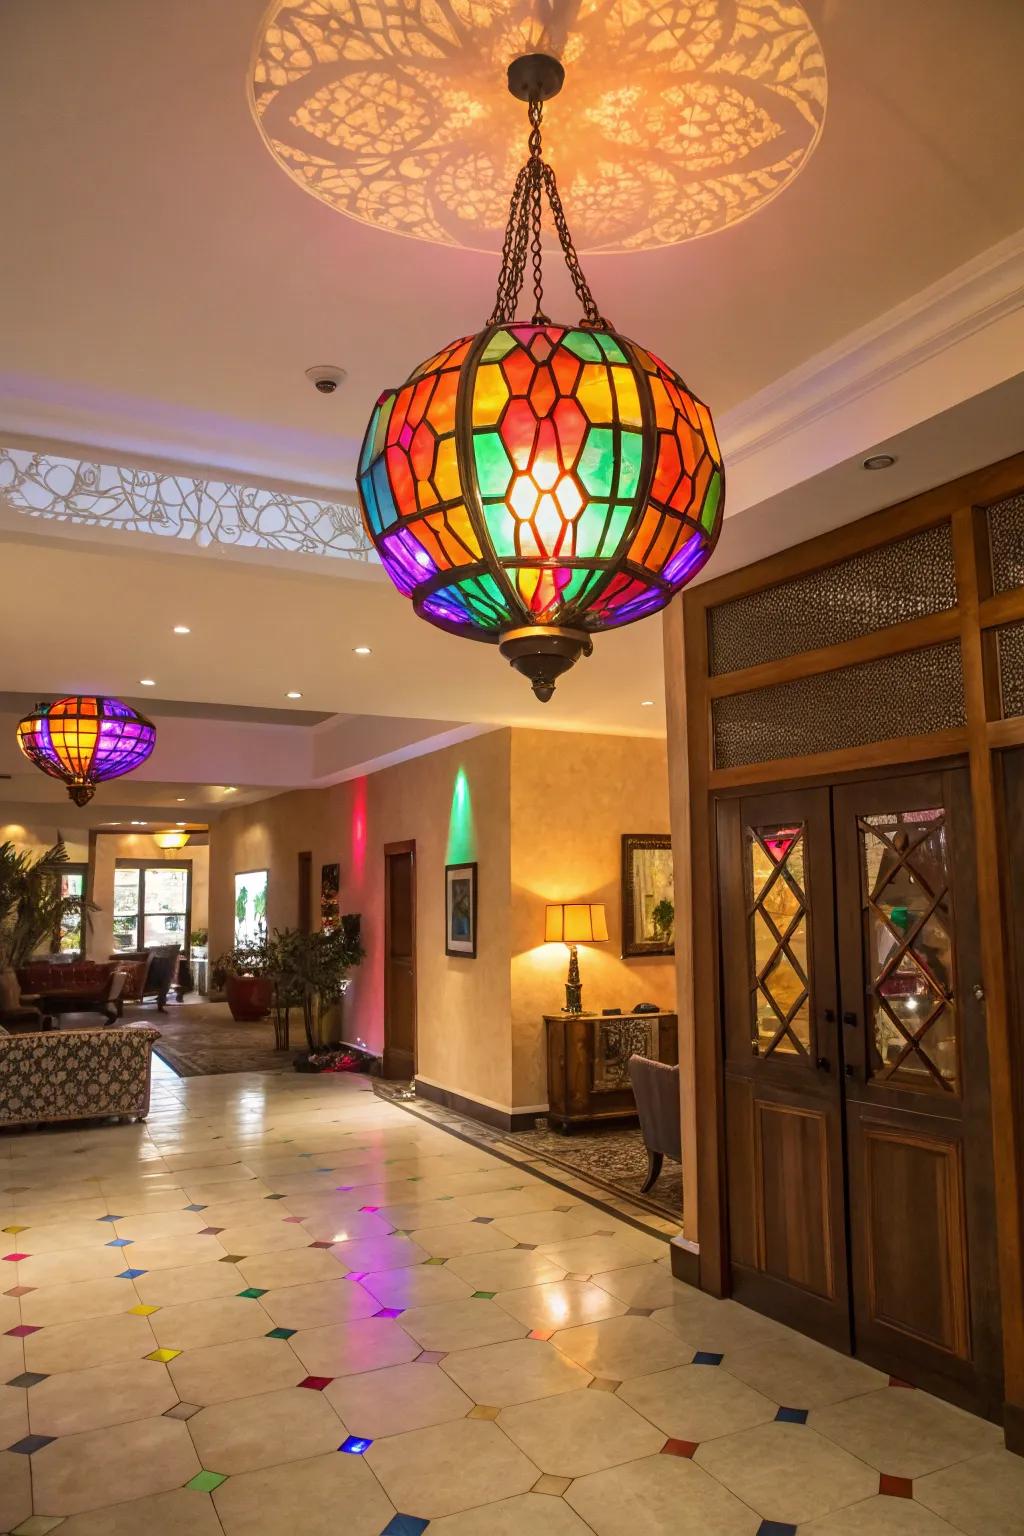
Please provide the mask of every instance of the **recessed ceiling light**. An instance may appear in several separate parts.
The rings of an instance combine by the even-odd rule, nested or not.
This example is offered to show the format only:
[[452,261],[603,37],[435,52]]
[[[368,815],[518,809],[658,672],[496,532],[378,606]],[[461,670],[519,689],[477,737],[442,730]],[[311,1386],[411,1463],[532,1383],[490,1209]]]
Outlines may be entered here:
[[654,707],[655,701],[651,699],[646,699],[641,701],[641,707]]
[[132,820],[129,825],[136,826],[144,826],[148,825],[148,822],[140,820]]
[[225,786],[224,791],[226,793],[233,793],[237,792],[236,786]]
[[371,648],[367,646],[357,646],[353,648],[354,654],[361,656],[367,656],[372,654]]
[[302,698],[302,693],[295,690],[287,691],[286,697],[291,700],[298,700]]
[[191,633],[190,626],[179,624],[173,627],[173,633],[179,635],[187,635]]
[[184,827],[188,824],[184,821],[178,821],[174,824],[178,827]]
[[176,798],[177,803],[185,803],[186,797],[182,796]]
[[893,466],[897,461],[895,456],[884,453],[870,456],[863,461],[863,469],[870,471],[874,471],[883,470]]
[[155,680],[148,678],[140,678],[139,682],[141,686],[152,687],[156,686]]

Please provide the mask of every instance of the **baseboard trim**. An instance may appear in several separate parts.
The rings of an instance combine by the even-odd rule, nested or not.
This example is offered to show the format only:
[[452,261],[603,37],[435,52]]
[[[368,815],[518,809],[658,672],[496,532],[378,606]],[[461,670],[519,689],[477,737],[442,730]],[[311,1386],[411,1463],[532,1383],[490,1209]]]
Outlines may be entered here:
[[700,1283],[699,1272],[699,1249],[680,1235],[669,1240],[671,1270],[674,1278],[698,1288]]
[[531,1129],[536,1118],[537,1111],[510,1112],[457,1093],[417,1077],[415,1081],[416,1094],[447,1109],[463,1114],[482,1123],[504,1131],[514,1131]]
[[1003,1407],[1003,1422],[1005,1443],[1008,1450],[1024,1457],[1024,1407],[1006,1400]]

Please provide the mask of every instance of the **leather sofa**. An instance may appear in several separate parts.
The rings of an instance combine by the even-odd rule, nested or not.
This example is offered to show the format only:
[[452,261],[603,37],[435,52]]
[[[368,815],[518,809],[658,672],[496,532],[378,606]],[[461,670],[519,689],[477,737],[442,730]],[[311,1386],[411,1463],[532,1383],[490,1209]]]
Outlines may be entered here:
[[0,1028],[0,1127],[114,1116],[144,1119],[149,1112],[152,1046],[161,1034],[148,1025],[129,1025],[116,1029],[102,1028],[55,1030],[36,1033],[8,1034]]

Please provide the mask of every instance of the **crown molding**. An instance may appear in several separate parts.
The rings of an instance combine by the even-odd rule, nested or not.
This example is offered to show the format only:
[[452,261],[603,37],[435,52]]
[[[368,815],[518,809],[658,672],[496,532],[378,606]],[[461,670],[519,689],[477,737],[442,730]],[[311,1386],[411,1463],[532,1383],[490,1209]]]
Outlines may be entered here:
[[728,465],[733,468],[872,394],[1024,308],[1024,227],[913,296],[814,356],[720,417],[717,424]]

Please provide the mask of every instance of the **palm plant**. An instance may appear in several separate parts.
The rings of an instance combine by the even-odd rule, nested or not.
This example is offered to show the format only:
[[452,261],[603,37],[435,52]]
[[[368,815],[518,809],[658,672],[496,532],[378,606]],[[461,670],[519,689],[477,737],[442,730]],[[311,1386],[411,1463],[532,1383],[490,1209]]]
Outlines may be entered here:
[[62,896],[61,870],[70,860],[63,839],[59,837],[57,843],[39,857],[20,851],[9,841],[0,844],[0,970],[15,969],[27,963],[35,953],[59,934],[62,922],[71,914],[81,911],[84,924],[96,907],[81,896]]
[[270,945],[270,972],[274,978],[278,1037],[288,1042],[288,1012],[293,1005],[301,1008],[308,1049],[311,1055],[317,1048],[324,1011],[345,993],[349,968],[360,963],[365,954],[360,936],[358,915],[350,914],[342,918],[339,928],[308,933],[295,929],[276,931]]

